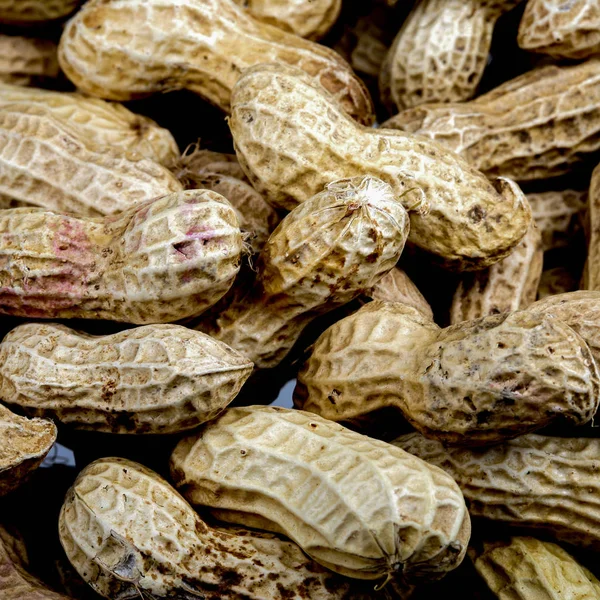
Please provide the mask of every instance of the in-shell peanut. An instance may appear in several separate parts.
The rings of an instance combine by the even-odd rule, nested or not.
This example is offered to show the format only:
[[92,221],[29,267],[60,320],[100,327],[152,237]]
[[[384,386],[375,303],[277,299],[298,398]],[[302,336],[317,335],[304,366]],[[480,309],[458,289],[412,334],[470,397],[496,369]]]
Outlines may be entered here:
[[359,579],[375,579],[399,571],[405,580],[440,577],[462,562],[470,534],[470,522],[463,499],[453,480],[407,453],[397,453],[389,444],[366,437],[310,413],[277,407],[252,406],[227,410],[222,416],[206,425],[201,434],[184,439],[176,447],[171,458],[171,474],[177,486],[191,503],[215,508],[219,518],[285,534],[301,546],[308,555],[334,571]]
[[83,0],[0,0],[0,23],[15,25],[35,25],[64,18],[76,10]]
[[59,71],[56,43],[50,40],[0,34],[0,81],[12,84],[25,86],[49,79],[57,78]]
[[234,210],[222,196],[208,190],[182,192],[144,203],[117,216],[95,219],[78,218],[33,208],[17,208],[0,212],[0,313],[35,318],[72,318],[105,319],[141,324],[170,322],[198,315],[218,301],[231,286],[239,269],[242,240]]

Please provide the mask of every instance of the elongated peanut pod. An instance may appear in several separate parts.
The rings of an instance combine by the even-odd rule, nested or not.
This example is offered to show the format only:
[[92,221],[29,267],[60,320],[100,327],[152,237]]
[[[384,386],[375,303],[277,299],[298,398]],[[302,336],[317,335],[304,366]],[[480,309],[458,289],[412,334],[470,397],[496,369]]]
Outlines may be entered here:
[[567,173],[572,166],[600,147],[600,60],[593,59],[575,66],[547,66],[536,69],[505,83],[488,93],[467,103],[422,105],[402,112],[383,123],[383,127],[397,129],[427,137],[442,144],[462,156],[478,169],[490,176],[505,176],[520,181],[543,179]]
[[299,374],[294,396],[296,406],[336,421],[346,421],[388,407],[397,408],[411,424],[425,435],[450,443],[464,445],[483,445],[495,443],[541,428],[557,419],[566,419],[576,424],[585,424],[595,415],[600,397],[598,368],[586,343],[575,331],[556,318],[527,311],[498,315],[461,323],[442,330],[408,306],[374,301],[329,328],[314,345],[312,354]]
[[219,300],[229,289],[239,269],[242,238],[233,209],[223,197],[208,190],[182,192],[151,201],[117,216],[103,219],[83,219],[36,209],[21,208],[3,211],[0,216],[0,313],[37,318],[81,318],[106,319],[140,324],[168,322],[198,315]]
[[522,527],[531,527],[572,544],[600,548],[600,485],[596,474],[600,466],[600,439],[552,437],[528,434],[487,449],[469,449],[445,447],[438,441],[428,439],[417,433],[399,437],[391,443],[444,470],[456,480],[467,500],[471,515]]
[[454,324],[495,314],[514,311],[527,307],[536,300],[543,264],[543,254],[541,232],[533,221],[526,235],[509,256],[485,270],[463,275],[454,295],[450,312],[450,323]]
[[445,264],[465,270],[484,268],[505,257],[525,234],[531,218],[529,206],[517,185],[507,180],[498,180],[495,186],[463,160],[437,144],[399,132],[362,128],[338,109],[330,95],[298,69],[282,65],[260,65],[245,72],[234,88],[230,124],[239,161],[256,189],[274,206],[290,210],[320,191],[328,182],[345,177],[371,175],[390,184],[396,197],[408,209],[421,209],[411,213],[410,241],[434,254]]
[[96,592],[109,599],[134,597],[141,594],[150,598],[202,598],[206,600],[264,600],[268,598],[284,598],[294,600],[365,600],[381,597],[372,588],[362,587],[328,571],[306,557],[296,545],[270,534],[239,528],[212,527],[206,524],[181,496],[166,481],[142,465],[120,458],[104,458],[91,463],[81,472],[67,495],[59,517],[59,530],[61,542],[70,561],[82,577]]
[[535,600],[539,598],[581,600],[600,597],[600,583],[592,573],[580,565],[571,555],[558,545],[530,537],[514,537],[505,542],[485,542],[481,551],[469,548],[469,553],[476,569],[499,600],[508,600],[514,598],[525,600]]
[[586,58],[600,52],[600,8],[595,0],[572,0],[567,3],[561,0],[528,0],[519,28],[518,38],[519,46],[526,50],[548,54],[554,57],[573,58]]
[[402,206],[396,201],[388,184],[371,177],[359,177],[332,183],[321,193],[299,206],[286,216],[270,236],[259,257],[257,279],[250,288],[242,288],[213,324],[200,323],[203,330],[241,352],[260,368],[274,367],[284,359],[306,325],[317,316],[348,302],[373,286],[377,280],[394,267],[402,252],[409,228],[408,215]]
[[31,85],[44,80],[56,78],[59,72],[56,43],[50,40],[0,34],[0,81],[21,86]]
[[487,63],[495,23],[500,16],[516,6],[521,0],[421,0],[408,16],[388,52],[380,73],[381,98],[391,114],[420,104],[436,102],[461,102],[473,97]]
[[83,91],[106,99],[126,100],[174,89],[188,89],[202,96],[225,111],[229,111],[231,91],[241,72],[252,65],[265,62],[279,62],[293,64],[303,69],[311,79],[318,81],[335,96],[341,107],[360,122],[371,125],[373,118],[373,105],[367,90],[345,61],[332,50],[255,20],[230,0],[89,0],[66,26],[59,47],[59,62],[66,75]]
[[328,568],[345,575],[361,579],[376,579],[399,570],[404,581],[439,577],[461,563],[470,534],[470,521],[461,495],[453,480],[407,453],[397,453],[389,444],[366,437],[310,413],[277,407],[252,406],[227,410],[220,418],[208,424],[200,436],[190,436],[179,443],[171,456],[171,475],[190,503],[212,506],[219,517],[285,534],[299,544],[307,554]]
[[0,497],[16,489],[32,471],[38,468],[56,440],[57,432],[56,426],[50,421],[42,419],[29,419],[15,414],[0,404]]
[[338,18],[342,4],[341,0],[312,0],[308,2],[304,0],[234,0],[236,4],[242,6],[248,10],[249,14],[257,20],[272,25],[301,37],[313,40],[317,40],[324,36]]
[[106,336],[93,336],[78,332],[61,325],[32,323],[19,326],[8,333],[0,345],[0,399],[30,415],[50,417],[79,428],[118,433],[171,433],[190,429],[217,416],[237,394],[252,371],[253,365],[238,352],[202,333],[174,325],[149,325]]
[[81,4],[82,0],[0,0],[0,23],[15,25],[34,25],[65,18],[74,11]]
[[94,145],[115,147],[125,152],[137,153],[156,162],[166,166],[174,165],[179,159],[178,147],[171,133],[146,117],[132,113],[122,105],[88,97],[77,93],[56,92],[35,88],[24,88],[16,86],[0,84],[0,107],[16,103],[37,106],[50,110],[52,116],[72,126],[78,136],[85,136]]

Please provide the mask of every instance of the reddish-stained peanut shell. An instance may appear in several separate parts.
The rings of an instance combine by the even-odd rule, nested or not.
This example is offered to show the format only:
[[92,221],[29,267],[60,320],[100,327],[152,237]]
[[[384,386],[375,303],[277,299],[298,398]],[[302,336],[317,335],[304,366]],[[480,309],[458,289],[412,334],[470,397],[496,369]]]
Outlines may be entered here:
[[59,72],[57,53],[57,44],[51,40],[0,34],[0,81],[11,84],[23,86],[32,85],[38,82],[43,82],[48,79],[53,79],[57,77]]

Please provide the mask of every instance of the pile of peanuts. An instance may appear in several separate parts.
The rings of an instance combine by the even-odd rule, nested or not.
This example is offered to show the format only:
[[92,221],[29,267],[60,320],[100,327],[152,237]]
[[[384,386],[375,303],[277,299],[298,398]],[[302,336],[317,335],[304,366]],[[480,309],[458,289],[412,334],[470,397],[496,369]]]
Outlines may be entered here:
[[[600,263],[600,0],[0,0],[0,600],[425,600],[439,595],[470,600],[600,600],[600,434]],[[272,404],[287,381],[294,381],[293,408]],[[74,452],[74,467],[55,464],[56,441]]]

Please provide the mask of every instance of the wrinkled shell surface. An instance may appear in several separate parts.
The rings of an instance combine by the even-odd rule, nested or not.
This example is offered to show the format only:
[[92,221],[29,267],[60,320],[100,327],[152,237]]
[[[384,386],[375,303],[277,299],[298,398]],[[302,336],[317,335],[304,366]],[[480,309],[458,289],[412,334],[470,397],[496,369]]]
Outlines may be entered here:
[[180,158],[178,176],[183,183],[189,187],[188,175],[192,179],[198,176],[215,173],[230,176],[242,180],[246,180],[244,172],[239,164],[235,154],[231,154],[216,152],[191,146]]
[[322,565],[351,577],[373,579],[400,569],[404,578],[436,577],[456,567],[462,561],[470,533],[470,521],[461,495],[453,480],[407,453],[396,453],[391,445],[361,435],[309,413],[276,407],[254,406],[227,410],[219,419],[208,424],[200,436],[192,436],[180,442],[171,456],[172,477],[189,502],[221,509],[216,513],[241,523],[286,534]]
[[588,254],[586,266],[585,288],[591,290],[600,290],[600,163],[594,170],[592,174],[589,191],[588,210],[589,229],[588,242]]
[[139,324],[169,322],[198,315],[219,300],[231,286],[239,269],[242,240],[234,210],[224,198],[208,190],[182,192],[149,202],[115,217],[100,219],[83,219],[32,208],[18,208],[0,212],[0,313],[33,318],[80,318],[105,319]]
[[118,458],[108,458],[95,461],[83,470],[67,494],[59,519],[61,542],[70,561],[82,577],[99,593],[109,599],[139,598],[141,591],[153,598],[202,598],[206,600],[264,600],[268,598],[285,598],[291,600],[365,600],[378,595],[353,593],[348,581],[324,569],[306,557],[295,544],[283,541],[270,534],[234,528],[212,528],[205,524],[183,498],[164,480],[142,465]]
[[543,66],[505,83],[486,94],[468,103],[425,105],[404,111],[384,123],[384,127],[396,128],[432,139],[463,156],[475,167],[490,176],[505,176],[520,181],[548,178],[566,173],[575,164],[600,147],[600,60],[594,59],[575,66]]
[[461,488],[469,505],[471,517],[482,517],[517,526],[538,528],[571,544],[600,548],[600,488],[598,474],[600,467],[600,439],[547,437],[529,434],[487,449],[446,448],[438,441],[426,439],[419,434],[410,434],[397,438],[392,443],[430,463],[442,468],[455,479]]
[[372,101],[362,82],[354,75],[349,65],[334,51],[255,20],[229,0],[89,0],[66,26],[59,47],[59,62],[65,73],[79,89],[90,94],[113,100],[126,100],[149,95],[153,93],[185,88],[197,93],[224,110],[229,110],[231,91],[241,72],[252,65],[265,62],[280,62],[296,65],[334,94],[339,103],[349,114],[365,124],[371,124],[373,120]]
[[63,325],[31,323],[19,326],[8,333],[0,345],[0,396],[7,404],[15,406],[33,416],[51,417],[80,428],[119,433],[172,433],[192,428],[215,417],[230,403],[252,371],[253,365],[236,351],[202,333],[174,325],[149,325],[106,336],[93,336],[72,330]]
[[528,537],[513,537],[509,542],[485,544],[482,553],[473,553],[473,561],[476,569],[500,600],[538,600],[542,598],[550,600],[590,600],[600,596],[600,583],[588,570],[581,567],[571,555],[558,545]]
[[505,12],[516,6],[521,0],[420,0],[411,12],[395,39],[382,66],[380,81],[382,100],[392,113],[421,104],[435,102],[461,102],[469,99],[474,95],[487,63],[495,22]]
[[586,58],[600,51],[600,6],[596,0],[571,0],[567,3],[563,0],[528,0],[519,28],[518,42],[523,49],[547,54],[559,58]]
[[435,254],[448,265],[466,269],[484,268],[506,256],[525,234],[531,218],[529,206],[518,186],[507,180],[497,180],[496,186],[458,157],[437,144],[395,131],[361,128],[336,107],[330,95],[297,69],[282,65],[260,65],[245,72],[235,86],[232,97],[232,114],[229,122],[239,161],[256,189],[274,206],[290,210],[322,190],[329,182],[342,178],[360,175],[376,176],[391,185],[395,196],[409,209],[420,208],[411,214],[410,241]]
[[0,0],[0,23],[16,25],[33,25],[64,18],[73,12],[81,4],[82,0]]
[[26,86],[48,78],[52,79],[57,77],[59,72],[57,53],[57,46],[53,41],[19,36],[4,35],[0,34],[0,81],[12,84]]
[[0,404],[0,497],[12,491],[19,486],[28,475],[39,466],[50,450],[56,439],[57,433],[56,426],[50,421],[39,419],[29,419],[15,414]]

